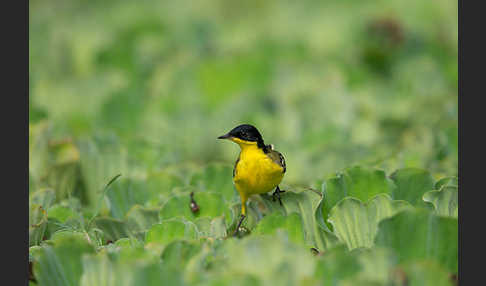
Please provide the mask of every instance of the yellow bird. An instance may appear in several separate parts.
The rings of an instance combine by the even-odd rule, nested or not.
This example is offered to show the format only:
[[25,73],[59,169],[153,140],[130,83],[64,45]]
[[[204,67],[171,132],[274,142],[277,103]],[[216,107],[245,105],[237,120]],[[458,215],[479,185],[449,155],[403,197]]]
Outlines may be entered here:
[[264,141],[260,133],[254,126],[248,124],[244,124],[236,127],[226,134],[218,137],[218,139],[228,139],[238,144],[241,150],[237,160],[236,160],[233,171],[233,181],[236,188],[239,193],[241,201],[241,216],[234,234],[236,234],[246,216],[246,203],[248,198],[252,195],[266,193],[271,191],[275,188],[273,195],[273,199],[278,198],[280,205],[282,205],[280,194],[284,192],[278,186],[283,178],[286,168],[285,160],[282,154],[273,149],[273,145],[265,145]]

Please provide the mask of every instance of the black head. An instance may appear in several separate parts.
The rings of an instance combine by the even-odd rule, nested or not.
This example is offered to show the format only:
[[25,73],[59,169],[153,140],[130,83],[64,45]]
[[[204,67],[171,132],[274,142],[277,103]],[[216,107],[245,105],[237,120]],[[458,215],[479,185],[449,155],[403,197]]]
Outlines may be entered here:
[[256,142],[257,142],[258,146],[258,147],[263,148],[265,147],[263,139],[260,133],[254,126],[247,124],[242,124],[232,129],[231,131],[224,135],[218,137],[218,139],[222,139],[237,138],[245,141]]

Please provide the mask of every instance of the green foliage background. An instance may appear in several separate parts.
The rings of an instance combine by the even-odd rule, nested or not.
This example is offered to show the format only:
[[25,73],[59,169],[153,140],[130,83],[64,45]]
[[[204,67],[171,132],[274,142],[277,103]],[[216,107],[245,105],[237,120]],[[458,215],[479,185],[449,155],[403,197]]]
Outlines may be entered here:
[[[153,1],[29,1],[29,194],[29,256],[38,285],[159,285],[162,280],[173,284],[244,285],[404,285],[448,285],[457,270],[457,164],[458,160],[457,105],[457,1],[386,0],[370,1]],[[240,212],[239,200],[231,181],[231,170],[239,147],[215,139],[240,123],[251,123],[259,128],[267,144],[271,143],[286,156],[287,165],[282,208],[265,195],[252,198],[244,238],[227,238]],[[189,192],[194,192],[201,211],[195,215],[189,210]],[[118,174],[123,174],[105,189],[106,184]],[[313,257],[311,246],[320,252]]]

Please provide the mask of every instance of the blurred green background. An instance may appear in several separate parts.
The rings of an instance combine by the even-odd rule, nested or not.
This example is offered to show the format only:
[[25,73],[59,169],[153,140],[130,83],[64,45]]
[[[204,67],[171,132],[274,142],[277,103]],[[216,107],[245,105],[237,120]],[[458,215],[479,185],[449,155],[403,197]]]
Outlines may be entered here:
[[[29,104],[30,139],[46,132],[50,148],[56,149],[55,157],[35,157],[35,142],[30,144],[31,188],[39,185],[47,162],[66,163],[79,159],[88,150],[98,150],[113,167],[100,181],[106,183],[114,174],[143,178],[151,173],[177,166],[182,169],[214,162],[234,163],[239,147],[215,138],[243,122],[258,126],[267,144],[273,143],[285,156],[287,163],[286,184],[309,185],[345,167],[356,164],[378,167],[389,171],[404,167],[420,167],[428,170],[436,177],[457,175],[458,149],[457,65],[458,35],[457,1],[388,0],[380,1],[185,1],[81,1],[31,1],[29,5],[29,79],[30,83]],[[74,149],[61,142],[75,142],[82,147]],[[62,165],[62,172],[69,172],[68,165]]]

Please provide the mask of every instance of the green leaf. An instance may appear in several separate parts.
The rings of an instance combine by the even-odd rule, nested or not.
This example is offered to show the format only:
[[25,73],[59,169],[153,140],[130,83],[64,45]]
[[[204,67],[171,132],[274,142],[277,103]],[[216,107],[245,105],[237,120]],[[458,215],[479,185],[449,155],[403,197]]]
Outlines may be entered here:
[[90,253],[94,253],[94,248],[84,239],[77,235],[72,235],[66,234],[62,237],[59,237],[54,241],[53,245],[44,245],[41,252],[38,257],[38,261],[34,265],[34,274],[40,285],[61,286],[70,285],[74,286],[80,284],[80,280],[83,270],[81,258],[84,254]]
[[443,185],[440,190],[435,190],[427,192],[423,195],[423,201],[433,204],[435,210],[438,215],[444,216],[448,216],[458,218],[458,191],[457,186],[447,185]]
[[58,140],[49,142],[48,153],[49,151],[49,165],[45,167],[48,171],[47,176],[43,179],[41,184],[48,186],[55,190],[57,199],[62,199],[70,197],[74,190],[79,177],[79,159],[80,155],[78,149],[69,137],[64,140]]
[[98,229],[102,230],[107,240],[115,241],[121,238],[128,237],[130,236],[130,232],[125,223],[125,222],[120,220],[109,217],[102,217],[94,219],[94,224]]
[[458,263],[458,222],[456,218],[440,217],[427,210],[421,209],[403,211],[390,218],[384,220],[380,223],[378,232],[375,239],[375,245],[392,248],[398,256],[399,263],[418,259],[434,259],[453,273],[457,273]]
[[[458,285],[453,283],[448,272],[442,267],[434,261],[426,260],[422,261],[414,261],[406,263],[399,268],[405,275],[407,283],[407,285],[413,286],[426,285],[440,285],[449,286]],[[400,282],[400,280],[395,278],[395,281]]]
[[393,182],[387,178],[385,172],[381,170],[356,166],[351,168],[346,169],[342,172],[324,182],[322,188],[323,197],[318,208],[320,210],[320,214],[318,214],[318,223],[325,229],[329,229],[333,228],[326,221],[333,206],[337,204],[341,200],[347,196],[351,196],[363,201],[367,201],[378,194],[383,193],[388,194],[392,194],[394,187]]
[[262,281],[253,275],[238,273],[234,273],[230,276],[228,275],[215,277],[206,284],[202,284],[205,285],[209,285],[213,286],[220,285],[245,286],[258,286],[262,285]]
[[52,204],[55,200],[55,192],[50,189],[45,189],[34,192],[30,195],[29,200],[29,246],[38,245],[43,239],[47,229],[48,219],[48,215],[47,211]]
[[198,230],[198,235],[201,237],[206,237],[210,235],[210,231],[212,218],[211,217],[203,216],[205,217],[200,217],[195,219],[194,222]]
[[[377,247],[367,248],[356,249],[353,254],[359,262],[361,266],[361,271],[355,277],[361,280],[369,282],[372,285],[387,285],[390,279],[390,273],[392,269],[396,266],[396,258],[393,252],[389,249]],[[352,283],[349,285],[367,285],[357,283],[353,284]]]
[[112,183],[109,189],[106,193],[109,203],[110,212],[113,217],[119,219],[123,219],[132,206],[138,204],[142,204],[148,199],[146,191],[142,188],[142,183],[132,179],[122,178]]
[[161,256],[163,264],[170,268],[175,268],[183,270],[191,258],[198,254],[201,249],[201,245],[197,243],[186,241],[173,241],[167,245],[163,251]]
[[233,167],[229,165],[223,164],[212,163],[207,166],[200,171],[194,174],[191,180],[190,184],[197,187],[199,189],[222,194],[223,198],[229,202],[234,201],[239,197],[234,187],[232,179],[232,173]]
[[153,243],[157,243],[161,244],[166,245],[171,242],[178,239],[183,239],[188,240],[197,239],[197,228],[195,224],[189,221],[186,221],[182,219],[168,219],[152,226],[147,232],[145,240],[146,244]]
[[342,245],[338,245],[324,252],[323,256],[319,256],[315,269],[314,276],[320,280],[323,285],[337,285],[338,282],[355,275],[362,269],[362,266],[356,258],[348,251],[346,246]]
[[413,205],[424,205],[422,198],[423,194],[428,191],[434,189],[434,181],[430,173],[424,170],[415,168],[406,168],[404,169],[400,169],[396,171],[390,176],[395,183],[397,187],[393,193],[393,198],[396,200],[405,200],[409,202]]
[[42,121],[36,124],[29,124],[29,173],[32,177],[33,181],[37,184],[46,176],[47,176],[48,170],[45,166],[49,159],[48,144],[49,139],[51,135],[51,129],[47,121]]
[[76,214],[74,210],[68,207],[58,204],[51,206],[48,210],[48,218],[50,219],[52,218],[57,220],[62,223],[65,223],[67,220],[72,218],[76,216]]
[[274,235],[262,235],[258,236],[252,235],[247,236],[241,239],[226,239],[221,250],[225,258],[222,264],[218,264],[217,272],[230,277],[236,274],[241,273],[248,274],[260,279],[263,285],[299,285],[312,276],[314,270],[315,260],[308,248],[292,243],[285,232],[278,232]]
[[82,262],[84,271],[81,277],[80,284],[82,286],[114,286],[120,284],[116,284],[117,277],[116,276],[115,267],[106,255],[91,255],[83,257]]
[[53,204],[56,198],[56,196],[55,192],[51,189],[42,189],[31,194],[29,199],[29,203],[33,204],[40,205],[46,210]]
[[83,267],[85,270],[81,278],[81,285],[86,286],[91,285],[95,286],[116,285],[126,286],[135,285],[160,285],[161,281],[170,285],[182,285],[182,279],[179,272],[175,269],[169,271],[163,267],[159,262],[147,256],[143,249],[138,249],[135,251],[126,252],[122,255],[115,256],[113,260],[105,252],[97,255],[87,255],[83,257]]
[[103,194],[103,190],[109,180],[115,178],[119,174],[128,174],[127,152],[121,145],[116,137],[95,137],[91,139],[80,140],[76,143],[80,151],[80,161],[81,173],[85,189],[84,197],[90,206],[96,206],[100,198]]
[[439,190],[444,186],[452,186],[459,187],[458,178],[453,176],[451,177],[445,177],[436,182],[434,188],[435,190]]
[[196,192],[194,195],[194,199],[199,207],[199,211],[195,213],[192,212],[190,206],[190,194],[172,196],[162,207],[159,214],[160,219],[162,220],[175,217],[181,217],[194,222],[198,218],[207,216],[208,217],[214,217],[221,216],[228,213],[228,210],[221,195],[217,193],[201,192]]
[[147,188],[150,198],[158,198],[158,201],[162,201],[167,198],[172,194],[172,190],[176,187],[180,187],[185,186],[183,180],[179,177],[168,172],[162,171],[158,171],[160,172],[150,173],[147,178]]
[[301,216],[305,243],[310,247],[315,247],[322,250],[328,248],[337,243],[337,238],[328,229],[324,229],[319,226],[315,213],[321,198],[321,195],[308,189],[301,189],[299,190],[288,190],[284,193],[281,196],[283,207],[279,205],[277,199],[274,203],[273,198],[267,195],[262,195],[265,199],[264,201],[271,212],[280,212],[288,215],[295,212]]
[[299,214],[294,212],[287,215],[283,215],[279,213],[273,213],[264,217],[262,220],[260,220],[257,226],[252,233],[253,235],[274,234],[278,230],[283,230],[287,232],[290,240],[295,243],[305,245],[303,225],[302,224],[302,220]]
[[132,238],[122,238],[114,242],[114,245],[121,248],[126,248],[139,247],[143,247],[143,243],[136,239]]
[[134,234],[136,233],[141,234],[148,230],[154,224],[159,222],[159,213],[160,209],[156,208],[146,208],[139,205],[136,205],[131,208],[127,214],[125,219],[127,226]]
[[48,221],[47,218],[47,213],[41,205],[31,204],[29,211],[29,246],[39,245],[43,238],[46,231]]
[[342,200],[331,209],[328,221],[333,225],[334,232],[341,242],[345,242],[349,249],[361,247],[372,247],[377,230],[379,222],[384,219],[393,215],[398,212],[410,207],[407,201],[394,201],[386,194],[379,194],[367,202],[366,204],[357,199],[352,197],[348,197]]
[[223,238],[227,236],[227,229],[224,217],[217,217],[211,220],[210,231],[210,237],[217,238]]

